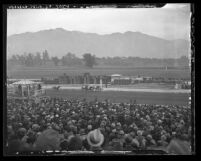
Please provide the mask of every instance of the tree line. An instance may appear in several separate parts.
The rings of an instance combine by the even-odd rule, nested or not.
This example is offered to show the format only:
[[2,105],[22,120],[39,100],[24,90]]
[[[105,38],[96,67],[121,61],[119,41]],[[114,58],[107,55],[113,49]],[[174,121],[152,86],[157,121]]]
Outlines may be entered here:
[[69,52],[61,58],[59,58],[55,56],[50,57],[48,51],[46,50],[41,53],[40,52],[34,53],[25,53],[22,55],[13,55],[9,60],[8,58],[8,63],[13,64],[22,65],[30,67],[37,66],[41,66],[46,65],[51,62],[52,63],[56,66],[85,66],[91,68],[96,65],[103,66],[124,66],[145,67],[158,67],[167,66],[171,67],[178,66],[186,67],[189,66],[189,61],[188,57],[184,56],[181,57],[177,59],[162,59],[150,58],[130,57],[105,57],[99,58],[94,55],[90,53],[86,53],[82,55],[82,58],[76,57],[76,54]]
[[84,65],[91,68],[96,64],[95,59],[96,59],[94,54],[93,56],[91,53],[87,53],[83,54],[83,58],[79,58],[73,53],[69,52],[61,58],[60,59],[56,56],[50,57],[48,52],[46,49],[44,52],[40,53],[41,52],[33,53],[25,53],[22,55],[12,55],[12,56],[9,60],[8,58],[8,63],[13,64],[19,65],[23,65],[28,67],[39,66],[47,65],[49,62],[53,62],[55,66],[60,66],[58,65],[65,66],[69,66]]

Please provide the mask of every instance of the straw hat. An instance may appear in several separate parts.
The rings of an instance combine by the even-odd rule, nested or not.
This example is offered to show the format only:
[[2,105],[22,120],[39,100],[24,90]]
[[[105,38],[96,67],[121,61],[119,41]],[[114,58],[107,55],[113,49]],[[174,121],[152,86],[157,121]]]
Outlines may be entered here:
[[102,145],[104,141],[104,138],[103,133],[102,135],[99,129],[96,129],[88,133],[87,138],[88,144],[92,146],[93,147],[97,147]]

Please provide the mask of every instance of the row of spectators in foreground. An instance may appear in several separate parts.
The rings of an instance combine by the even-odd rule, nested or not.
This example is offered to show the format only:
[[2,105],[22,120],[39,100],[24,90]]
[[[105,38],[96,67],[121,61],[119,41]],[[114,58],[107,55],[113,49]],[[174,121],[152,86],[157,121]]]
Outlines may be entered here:
[[[107,101],[100,102],[96,101],[92,102],[88,102],[85,100],[66,100],[62,98],[45,98],[36,103],[34,100],[25,100],[7,99],[7,132],[8,136],[7,143],[9,153],[14,153],[17,151],[31,151],[54,150],[60,150],[73,151],[77,150],[88,151],[102,150],[109,151],[129,151],[141,149],[156,149],[161,148],[166,150],[172,140],[180,140],[183,142],[182,147],[190,148],[191,134],[191,112],[189,106],[159,105],[135,104],[131,105],[126,103],[114,104]],[[182,153],[181,150],[174,150],[178,153]]]

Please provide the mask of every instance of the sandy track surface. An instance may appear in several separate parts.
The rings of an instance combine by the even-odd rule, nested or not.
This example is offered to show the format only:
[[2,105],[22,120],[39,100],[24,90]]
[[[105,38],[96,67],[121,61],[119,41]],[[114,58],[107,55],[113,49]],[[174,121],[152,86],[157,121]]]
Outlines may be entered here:
[[188,93],[192,92],[190,90],[178,89],[179,90],[175,89],[134,89],[120,88],[105,88],[104,91],[126,91],[141,92],[150,92],[165,93]]

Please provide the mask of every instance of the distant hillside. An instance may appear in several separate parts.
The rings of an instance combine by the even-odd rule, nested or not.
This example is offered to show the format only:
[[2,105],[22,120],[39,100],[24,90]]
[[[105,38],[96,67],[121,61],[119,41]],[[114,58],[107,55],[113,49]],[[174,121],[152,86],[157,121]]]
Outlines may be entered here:
[[9,36],[7,40],[7,55],[10,56],[16,54],[22,55],[25,52],[30,53],[41,52],[47,50],[50,56],[56,56],[61,57],[67,53],[72,52],[76,54],[76,56],[81,57],[85,53],[92,53],[98,57],[117,56],[131,56],[136,57],[159,58],[178,58],[182,56],[188,56],[189,48],[189,42],[185,40],[175,40],[171,41],[144,34],[139,32],[134,32],[116,33],[105,35],[101,35],[90,33],[86,33],[75,31],[68,31],[61,28],[56,29],[39,31],[40,32],[30,33],[31,32]]

